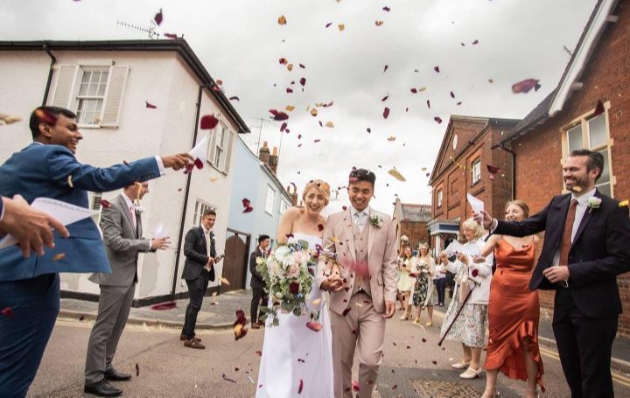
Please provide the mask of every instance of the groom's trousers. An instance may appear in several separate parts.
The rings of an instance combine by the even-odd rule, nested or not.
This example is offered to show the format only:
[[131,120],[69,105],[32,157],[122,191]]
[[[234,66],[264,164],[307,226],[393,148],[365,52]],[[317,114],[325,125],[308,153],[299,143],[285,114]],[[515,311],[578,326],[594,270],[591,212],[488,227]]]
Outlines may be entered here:
[[355,348],[358,352],[358,358],[360,366],[359,375],[360,398],[367,398],[371,397],[377,378],[383,355],[383,345],[386,322],[382,315],[376,311],[369,296],[363,293],[357,293],[351,297],[349,305],[350,311],[344,316],[331,311],[331,321],[333,340],[333,354],[335,385],[335,398],[352,398],[352,368]]

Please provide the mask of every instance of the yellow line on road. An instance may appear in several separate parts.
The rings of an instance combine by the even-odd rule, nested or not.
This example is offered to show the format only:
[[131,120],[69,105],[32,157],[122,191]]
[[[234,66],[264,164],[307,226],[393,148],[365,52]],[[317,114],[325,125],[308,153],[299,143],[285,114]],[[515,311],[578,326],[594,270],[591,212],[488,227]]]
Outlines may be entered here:
[[[630,387],[630,378],[620,374],[612,372],[612,377],[613,381],[623,386]],[[540,348],[540,353],[548,357],[559,361],[559,356],[557,352],[541,347]]]

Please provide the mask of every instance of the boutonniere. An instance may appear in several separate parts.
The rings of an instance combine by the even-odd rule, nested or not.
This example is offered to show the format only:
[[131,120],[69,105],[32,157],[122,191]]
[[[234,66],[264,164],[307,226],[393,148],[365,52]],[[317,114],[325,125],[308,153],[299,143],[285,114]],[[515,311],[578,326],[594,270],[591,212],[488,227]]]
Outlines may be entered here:
[[135,210],[137,214],[142,214],[144,212],[144,208],[143,207],[138,205],[139,206],[135,206]]
[[382,218],[377,215],[370,215],[369,220],[370,224],[375,227],[377,228],[381,228],[383,223],[383,222]]
[[215,235],[212,233],[210,236],[210,240],[213,245],[215,242]]
[[587,202],[587,206],[589,209],[589,213],[593,211],[591,210],[597,209],[599,208],[602,200],[598,197],[593,196],[589,198]]

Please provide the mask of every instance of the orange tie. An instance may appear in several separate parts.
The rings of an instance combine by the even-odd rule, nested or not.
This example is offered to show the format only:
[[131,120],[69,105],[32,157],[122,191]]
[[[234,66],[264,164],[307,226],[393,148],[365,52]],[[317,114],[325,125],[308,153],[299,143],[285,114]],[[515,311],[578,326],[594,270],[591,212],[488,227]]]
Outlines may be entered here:
[[568,258],[571,246],[571,241],[573,226],[575,220],[577,204],[579,203],[574,198],[571,202],[569,210],[566,219],[565,224],[564,231],[561,244],[559,265],[568,266]]

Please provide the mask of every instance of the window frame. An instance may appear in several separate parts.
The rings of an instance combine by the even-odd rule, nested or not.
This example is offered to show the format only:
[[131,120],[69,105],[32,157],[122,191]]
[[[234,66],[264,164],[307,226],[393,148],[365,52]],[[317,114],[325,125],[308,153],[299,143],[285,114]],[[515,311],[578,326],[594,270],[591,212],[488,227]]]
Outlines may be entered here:
[[471,186],[473,186],[481,182],[482,173],[481,172],[481,159],[482,158],[478,157],[472,161],[471,166]]
[[212,131],[212,135],[209,143],[208,158],[206,159],[210,165],[220,172],[227,175],[229,168],[229,163],[231,159],[231,151],[233,147],[233,141],[235,138],[232,132],[226,123],[221,119],[219,123]]
[[[604,102],[604,112],[595,116],[596,108],[579,116],[566,125],[561,128],[563,161],[568,157],[571,151],[570,146],[571,141],[569,132],[570,132],[580,125],[582,142],[581,147],[593,151],[602,152],[606,151],[606,155],[608,160],[608,168],[609,180],[606,182],[597,182],[595,186],[597,188],[608,185],[610,188],[610,196],[614,199],[614,187],[616,184],[616,179],[613,170],[612,152],[611,149],[613,141],[610,135],[609,115],[608,112],[610,108],[610,101]],[[589,121],[597,117],[604,117],[604,125],[606,132],[606,138],[603,143],[594,146],[590,146],[591,138]],[[564,185],[562,190],[565,191]]]
[[[93,128],[98,127],[102,124],[106,101],[111,78],[111,66],[107,65],[100,66],[96,65],[79,66],[79,71],[76,82],[77,87],[74,91],[72,99],[73,108],[76,108],[77,120],[77,126],[84,128]],[[89,90],[92,85],[92,77],[95,72],[100,72],[101,76],[97,85],[97,91],[101,83],[105,85],[102,95],[90,95]],[[100,101],[100,109],[98,112],[94,111],[81,111],[81,105],[86,101]],[[87,85],[88,93],[81,95],[81,89],[83,85],[83,80],[87,73],[91,74]],[[82,121],[84,114],[89,112],[94,114],[92,122],[88,122]],[[106,82],[102,82],[102,73],[107,73]]]
[[436,196],[437,208],[442,208],[443,206],[443,189],[439,189],[436,194]]
[[91,217],[97,225],[99,225],[102,217],[102,211],[103,207],[100,202],[103,198],[103,192],[90,192],[90,209],[99,212]]
[[[265,206],[265,212],[268,214],[273,216],[273,209],[275,202],[275,196],[276,192],[274,188],[269,184],[268,183],[267,188]],[[270,193],[272,194],[271,199],[271,203],[270,200]]]
[[201,221],[203,213],[206,209],[210,209],[215,211],[217,211],[217,207],[201,199],[197,198],[195,202],[195,206],[193,216],[193,226],[197,227],[201,226]]

